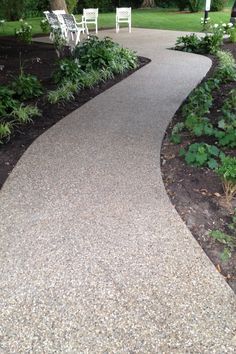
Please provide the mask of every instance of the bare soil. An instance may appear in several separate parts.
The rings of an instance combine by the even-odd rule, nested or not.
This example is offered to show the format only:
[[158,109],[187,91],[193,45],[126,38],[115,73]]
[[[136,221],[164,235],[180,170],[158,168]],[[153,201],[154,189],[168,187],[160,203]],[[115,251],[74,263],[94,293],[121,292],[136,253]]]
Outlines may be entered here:
[[[197,168],[189,166],[178,155],[180,146],[171,143],[170,138],[172,127],[178,122],[182,122],[181,106],[176,113],[166,132],[165,138],[163,139],[161,156],[162,162],[162,175],[165,186],[170,199],[185,223],[206,253],[215,265],[215,266],[236,293],[236,253],[235,251],[229,261],[222,261],[220,255],[224,247],[208,235],[210,231],[219,229],[225,232],[230,232],[227,225],[231,220],[233,208],[236,208],[236,200],[233,201],[231,209],[226,203],[223,194],[223,188],[219,177],[211,170],[207,168]],[[208,116],[213,124],[220,115],[220,109],[224,101],[231,90],[236,87],[236,82],[231,82],[221,86],[220,91],[216,91],[213,96],[214,100],[213,106]],[[185,146],[190,143],[203,141],[210,144],[215,143],[209,139],[193,139],[193,137],[186,133],[182,140],[181,146]],[[231,51],[236,60],[236,46],[233,44],[225,43],[221,49]],[[213,63],[211,69],[203,81],[210,77],[214,71],[217,64],[216,59],[211,57]],[[230,153],[236,156],[236,152],[231,149]]]

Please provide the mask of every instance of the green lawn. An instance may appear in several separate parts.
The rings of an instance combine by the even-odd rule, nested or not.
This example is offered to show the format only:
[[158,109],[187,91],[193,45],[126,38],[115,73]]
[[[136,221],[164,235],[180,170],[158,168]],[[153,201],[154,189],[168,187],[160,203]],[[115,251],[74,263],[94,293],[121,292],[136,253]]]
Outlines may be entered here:
[[[155,8],[156,9],[137,9],[132,11],[132,27],[137,27],[159,29],[187,31],[201,31],[202,27],[200,22],[204,12],[194,13],[182,13],[175,10]],[[233,0],[228,0],[228,6],[223,11],[219,12],[210,13],[210,17],[213,23],[228,22],[230,18],[231,8]],[[115,13],[99,13],[99,28],[115,28]],[[18,21],[13,22],[8,22],[0,27],[0,35],[13,35],[15,30],[20,26]],[[27,19],[27,22],[32,25],[34,34],[41,33],[40,23],[41,17],[33,18]],[[82,17],[78,15],[76,16],[79,20]]]

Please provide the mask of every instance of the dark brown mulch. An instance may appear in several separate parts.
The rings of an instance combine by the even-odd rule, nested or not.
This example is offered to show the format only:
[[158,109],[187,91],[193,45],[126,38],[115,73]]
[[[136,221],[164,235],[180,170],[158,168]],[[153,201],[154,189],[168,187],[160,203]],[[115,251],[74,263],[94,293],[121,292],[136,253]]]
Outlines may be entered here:
[[[178,212],[201,246],[235,292],[236,292],[236,252],[234,252],[230,260],[226,262],[222,262],[220,255],[224,247],[209,236],[209,231],[218,229],[229,233],[227,226],[231,220],[232,212],[226,204],[223,195],[223,188],[220,180],[213,171],[206,168],[195,168],[187,165],[182,158],[178,157],[180,145],[173,145],[169,140],[172,128],[176,123],[182,121],[181,111],[182,105],[176,113],[172,121],[167,130],[162,146],[162,173],[165,186],[170,199]],[[219,111],[230,90],[236,87],[236,82],[223,85],[219,91],[214,93],[214,103],[208,118],[215,122],[220,113]],[[225,42],[222,49],[231,51],[236,60],[236,45]],[[194,142],[190,135],[186,134],[183,139],[181,145],[185,146],[189,143]],[[211,76],[217,64],[215,59],[212,58],[213,64],[211,69],[204,80]],[[213,141],[204,139],[200,140],[195,141],[203,141],[209,143],[214,143]],[[234,201],[232,206],[236,208],[236,201]],[[231,150],[231,154],[236,154],[236,152]]]
[[[0,188],[19,159],[31,143],[40,135],[61,119],[91,99],[130,75],[136,70],[132,70],[122,75],[118,75],[113,79],[98,85],[91,89],[85,89],[80,91],[73,101],[52,105],[47,103],[45,96],[37,100],[32,101],[28,103],[37,103],[37,105],[42,112],[42,117],[36,118],[33,123],[22,127],[21,131],[17,131],[8,143],[0,146]],[[9,83],[15,76],[19,74],[20,66],[23,66],[24,72],[36,75],[41,81],[46,90],[55,88],[51,77],[54,69],[57,58],[55,51],[52,45],[34,42],[30,45],[24,45],[11,37],[0,37],[0,66],[3,65],[4,67],[0,72],[0,85]],[[139,65],[137,70],[143,66],[149,63],[150,59],[139,57]]]

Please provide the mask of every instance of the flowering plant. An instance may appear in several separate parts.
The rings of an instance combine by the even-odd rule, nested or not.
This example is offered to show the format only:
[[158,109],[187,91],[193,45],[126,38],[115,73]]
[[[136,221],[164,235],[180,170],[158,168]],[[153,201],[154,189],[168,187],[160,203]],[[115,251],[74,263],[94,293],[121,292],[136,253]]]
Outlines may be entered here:
[[23,19],[20,19],[21,25],[20,24],[20,29],[16,30],[15,29],[15,34],[17,38],[18,38],[22,41],[27,43],[31,43],[32,41],[32,26],[28,24],[29,23],[23,21]]
[[41,27],[43,33],[47,33],[49,30],[49,24],[46,18],[44,19],[42,19],[40,23],[40,27]]
[[230,36],[229,37],[230,42],[235,43],[236,41],[236,26],[235,26],[231,23],[227,23],[229,24],[223,24],[222,27],[223,25],[225,29],[225,33]]

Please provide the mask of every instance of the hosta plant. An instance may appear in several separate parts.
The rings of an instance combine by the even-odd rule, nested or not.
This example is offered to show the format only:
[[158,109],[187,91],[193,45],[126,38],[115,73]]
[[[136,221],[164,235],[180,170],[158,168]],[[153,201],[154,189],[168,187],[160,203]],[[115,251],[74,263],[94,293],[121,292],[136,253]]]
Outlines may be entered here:
[[37,78],[38,77],[29,74],[25,74],[21,68],[21,72],[19,76],[12,82],[11,87],[14,92],[16,97],[22,99],[20,100],[25,100],[40,96],[42,94],[43,90],[42,86],[40,82]]

